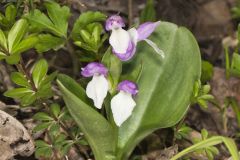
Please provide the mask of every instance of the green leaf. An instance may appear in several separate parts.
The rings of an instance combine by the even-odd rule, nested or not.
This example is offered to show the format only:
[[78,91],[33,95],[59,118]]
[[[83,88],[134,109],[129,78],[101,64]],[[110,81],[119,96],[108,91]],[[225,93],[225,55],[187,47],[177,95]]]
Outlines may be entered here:
[[52,156],[53,152],[51,146],[47,146],[49,147],[45,147],[37,148],[35,152],[35,157],[38,158],[42,157],[46,158],[50,158]]
[[51,105],[50,108],[51,111],[54,116],[57,117],[59,116],[61,109],[60,111],[60,106],[57,104],[55,103]]
[[149,21],[155,21],[156,19],[156,12],[154,6],[154,0],[147,0],[146,6],[145,7],[141,13],[140,20],[141,23]]
[[5,15],[6,19],[11,23],[14,22],[17,14],[17,10],[15,6],[14,5],[10,5],[6,8]]
[[20,101],[21,99],[21,105],[26,106],[30,105],[36,101],[37,97],[35,92],[31,93],[28,93],[26,94],[22,97],[21,97]]
[[204,83],[210,80],[211,80],[211,79],[213,75],[213,65],[207,61],[202,60],[202,71],[201,78],[201,82]]
[[14,55],[6,56],[5,58],[7,63],[12,65],[13,64],[17,64],[18,63],[20,59],[20,55],[18,54],[12,54]]
[[67,34],[68,23],[68,19],[70,16],[70,10],[67,6],[59,7],[61,6],[57,3],[48,1],[48,2],[45,3],[46,9],[47,7],[48,14],[51,20],[54,24],[56,29],[58,29],[61,34],[62,32],[62,35],[66,36]]
[[74,26],[72,32],[72,36],[75,41],[78,40],[79,40],[80,32],[81,30],[85,28],[88,24],[96,22],[102,22],[106,20],[106,15],[100,12],[99,12],[87,11],[89,12],[82,13],[79,17],[74,24]]
[[11,73],[11,80],[16,84],[23,87],[28,87],[26,88],[30,87],[29,88],[31,87],[28,82],[26,78],[22,73],[18,72],[15,72]]
[[42,31],[49,31],[54,34],[59,35],[61,35],[61,33],[59,33],[56,29],[54,25],[48,17],[43,13],[40,10],[36,9],[35,10],[29,13],[26,17],[31,25],[31,27],[33,30],[41,32]]
[[26,20],[25,19],[21,19],[17,21],[14,25],[9,32],[8,37],[8,48],[10,53],[10,55],[14,47],[17,46],[20,42],[24,36],[28,28],[28,24]]
[[33,30],[40,31],[45,31],[50,32],[57,36],[62,38],[62,37],[66,38],[67,36],[68,19],[70,15],[70,11],[68,7],[64,6],[65,7],[60,7],[59,4],[58,4],[54,2],[46,2],[45,5],[47,9],[48,15],[50,18],[50,19],[43,13],[40,11],[36,9],[33,11],[28,15],[26,17],[29,21],[31,24]]
[[51,121],[55,120],[46,113],[42,112],[39,112],[37,113],[32,117],[36,120],[45,121]]
[[7,46],[7,42],[6,37],[3,31],[0,29],[0,50],[1,48],[6,51],[8,50]]
[[174,126],[183,117],[187,110],[192,96],[194,83],[200,78],[201,70],[201,61],[199,48],[195,39],[191,33],[186,28],[177,26],[171,23],[161,22],[161,23],[150,37],[150,38],[165,54],[165,58],[163,58],[156,53],[153,48],[152,48],[143,41],[138,44],[136,55],[129,64],[126,64],[130,73],[139,66],[139,64],[143,63],[142,75],[137,83],[139,88],[139,92],[135,99],[137,104],[130,118],[122,124],[123,125],[119,128],[118,149],[118,159],[126,159],[137,144],[146,136],[158,128],[164,128]]
[[14,46],[13,51],[12,49],[12,54],[18,54],[28,50],[34,47],[38,42],[38,40],[39,40],[37,35],[31,35],[29,36],[20,42],[18,45]]
[[[124,80],[129,80],[134,82],[138,82],[142,74],[143,66],[144,68],[142,61],[140,64],[136,66],[136,67],[131,73],[125,74],[123,73],[122,77],[121,75],[121,81]],[[125,69],[124,67],[123,71]],[[127,71],[127,68],[126,69]]]
[[48,128],[52,123],[53,122],[46,122],[39,124],[35,127],[34,126],[33,132],[43,131],[44,130]]
[[57,50],[64,44],[65,40],[61,38],[53,36],[50,34],[40,34],[39,37],[39,43],[35,46],[38,53],[42,53],[50,50],[51,49]]
[[180,152],[169,160],[176,160],[184,156],[189,153],[194,152],[200,149],[204,149],[210,146],[213,146],[222,143],[224,143],[228,149],[232,156],[233,160],[239,160],[240,158],[238,153],[237,148],[233,140],[232,139],[220,136],[216,136],[209,138],[205,140],[201,141],[196,144],[195,144],[192,146],[187,148]]
[[51,74],[46,76],[45,79],[43,79],[40,83],[40,88],[42,88],[42,87],[47,85],[51,85],[51,83],[56,77],[58,73],[56,70],[55,72],[51,73]]
[[38,86],[39,88],[41,82],[45,77],[47,73],[48,69],[48,64],[46,60],[44,59],[42,59],[38,61],[35,65],[33,69],[33,70],[32,74],[34,83],[38,89]]
[[208,131],[206,129],[202,129],[201,132],[202,139],[204,140],[208,138]]
[[40,147],[49,147],[51,146],[44,141],[42,140],[37,140],[36,139],[35,144],[37,148]]
[[238,76],[240,76],[240,55],[236,53],[234,53],[232,58],[231,69],[231,74]]
[[122,70],[122,63],[112,52],[110,48],[109,48],[104,55],[102,59],[102,63],[108,68],[108,79],[110,80],[111,84],[110,93],[112,93],[112,94],[116,91],[116,87],[117,87]]
[[6,55],[2,52],[0,50],[0,60],[4,59],[5,57],[6,59]]
[[92,149],[93,149],[94,155],[96,160],[110,160],[114,159],[115,145],[115,138],[112,126],[107,121],[104,117],[91,107],[84,102],[85,97],[85,93],[83,89],[78,90],[78,88],[82,88],[74,80],[69,77],[65,75],[59,75],[57,82],[63,95],[64,100],[69,111],[72,116],[80,128]]
[[4,96],[14,98],[20,98],[26,95],[26,94],[33,93],[35,93],[31,90],[26,88],[15,88],[17,89],[13,89],[5,92],[4,95]]

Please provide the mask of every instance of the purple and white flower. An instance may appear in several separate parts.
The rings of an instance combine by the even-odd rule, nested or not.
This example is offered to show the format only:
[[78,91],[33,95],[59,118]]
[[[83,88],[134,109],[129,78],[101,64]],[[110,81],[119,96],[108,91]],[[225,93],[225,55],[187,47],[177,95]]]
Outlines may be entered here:
[[133,110],[136,105],[135,101],[133,100],[133,96],[136,96],[138,92],[138,88],[136,84],[133,82],[127,80],[120,82],[118,85],[118,89],[119,93],[112,98],[111,103],[111,108],[113,115],[114,120],[117,126],[121,126],[123,122],[127,120],[131,115]]
[[148,39],[147,38],[153,33],[156,28],[160,23],[160,21],[156,22],[147,22],[143,24],[142,24],[136,29],[137,28],[132,28],[127,31],[122,28],[126,26],[125,25],[123,19],[118,15],[113,15],[107,19],[105,27],[107,31],[112,31],[111,36],[110,34],[109,42],[113,49],[113,53],[121,60],[123,61],[127,61],[131,59],[134,55],[136,50],[136,47],[138,42],[143,40],[147,42],[156,52],[164,58],[164,52],[158,48],[158,47],[155,43]]
[[87,86],[86,91],[87,96],[93,100],[96,108],[101,109],[104,100],[107,95],[108,89],[109,89],[108,82],[106,78],[108,71],[108,70],[103,64],[95,62],[90,62],[86,67],[82,68],[81,75],[85,77],[93,77],[91,81],[89,82]]

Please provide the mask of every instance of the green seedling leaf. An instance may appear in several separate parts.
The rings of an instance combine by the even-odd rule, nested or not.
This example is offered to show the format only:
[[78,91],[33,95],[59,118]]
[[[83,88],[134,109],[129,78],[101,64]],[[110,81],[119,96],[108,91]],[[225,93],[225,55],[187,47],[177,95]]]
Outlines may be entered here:
[[17,45],[15,45],[12,51],[12,54],[18,54],[28,50],[32,48],[37,44],[39,40],[37,35],[31,35],[29,36],[23,40]]
[[5,16],[7,20],[9,23],[13,23],[15,20],[17,14],[17,10],[15,6],[14,5],[10,5],[6,8],[5,15]]
[[208,94],[210,92],[211,88],[211,86],[209,85],[204,85],[202,88],[203,94]]
[[44,141],[40,140],[36,140],[35,143],[36,147],[49,147],[51,146]]
[[39,112],[37,113],[32,117],[36,120],[45,121],[51,121],[55,120],[46,113],[42,112]]
[[6,55],[2,52],[0,50],[0,60],[4,59],[5,57],[6,59]]
[[50,19],[43,13],[40,11],[36,9],[28,15],[26,17],[29,21],[30,22],[33,29],[39,31],[45,31],[50,32],[55,35],[62,38],[66,38],[67,36],[68,19],[70,16],[70,10],[69,8],[65,6],[61,7],[60,6],[58,3],[49,1],[45,3],[45,5],[47,9],[48,15],[50,18]]
[[72,32],[72,36],[74,40],[74,41],[81,40],[80,36],[80,32],[82,29],[86,29],[84,28],[89,24],[96,22],[101,22],[105,21],[106,17],[106,15],[100,12],[99,12],[87,11],[89,12],[82,13],[76,21],[73,28]]
[[28,93],[26,94],[22,97],[21,97],[20,101],[21,99],[21,105],[26,106],[30,105],[36,101],[37,97],[35,92],[31,93]]
[[50,158],[52,156],[53,152],[51,146],[47,146],[49,147],[37,147],[35,153],[35,157],[38,158],[44,157],[45,158]]
[[48,1],[48,2],[45,3],[45,5],[47,9],[48,14],[52,22],[54,23],[55,27],[56,28],[65,36],[67,35],[68,21],[69,16],[70,18],[70,9],[66,6],[61,7],[58,3]]
[[25,95],[31,93],[29,94],[35,93],[33,91],[27,88],[15,88],[17,89],[13,89],[5,92],[4,95],[4,96],[14,98],[21,98],[25,96]]
[[204,83],[212,79],[213,73],[213,65],[207,61],[202,60],[202,71],[201,78],[201,82]]
[[31,88],[31,87],[26,78],[22,73],[18,72],[14,72],[12,73],[11,74],[11,80],[16,84],[23,87],[30,88]]
[[52,123],[53,122],[46,122],[39,124],[35,127],[34,126],[33,132],[43,131],[44,130],[48,128]]
[[38,38],[39,38],[39,42],[35,47],[38,53],[42,53],[50,50],[51,49],[57,50],[64,44],[65,40],[61,38],[53,36],[50,34],[40,34]]
[[8,45],[9,53],[11,54],[13,50],[20,42],[23,38],[28,28],[28,24],[26,20],[25,19],[21,19],[17,21],[11,29],[8,34]]
[[201,132],[202,139],[204,140],[208,138],[208,131],[206,129],[202,129]]
[[45,77],[47,73],[48,69],[48,64],[46,60],[44,59],[42,59],[38,61],[35,65],[33,69],[33,70],[32,74],[34,83],[38,89],[38,86],[39,88],[41,82]]
[[20,60],[20,55],[18,54],[12,54],[14,55],[6,56],[5,59],[8,64],[14,65],[12,64],[17,64]]
[[7,51],[8,50],[6,37],[3,31],[0,29],[0,50],[3,51]]
[[64,100],[69,111],[73,118],[76,122],[83,133],[88,142],[92,149],[96,160],[112,160],[114,156],[116,144],[116,138],[112,127],[106,119],[99,113],[85,102],[86,94],[83,88],[77,84],[74,80],[69,77],[65,75],[59,75],[57,81],[60,89],[63,95]]
[[55,103],[51,105],[50,108],[51,111],[54,116],[57,117],[59,116],[61,109],[60,111],[60,106],[57,104]]

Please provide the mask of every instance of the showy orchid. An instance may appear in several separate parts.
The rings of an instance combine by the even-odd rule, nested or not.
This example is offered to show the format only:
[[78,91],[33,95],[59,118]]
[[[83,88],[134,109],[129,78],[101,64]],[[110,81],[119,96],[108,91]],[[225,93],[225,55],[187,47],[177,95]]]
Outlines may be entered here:
[[90,62],[86,67],[82,68],[82,73],[81,71],[82,76],[87,77],[93,77],[91,81],[89,82],[87,86],[86,91],[87,96],[93,100],[96,108],[101,109],[104,100],[107,95],[108,89],[109,89],[108,82],[106,78],[108,71],[108,70],[103,64],[95,62]]
[[112,98],[111,103],[111,108],[113,115],[114,120],[117,126],[121,126],[123,122],[127,120],[131,115],[133,110],[136,105],[135,101],[134,101],[132,96],[134,96],[138,93],[138,89],[137,85],[133,82],[126,80],[119,83],[117,90],[118,88],[119,93]]
[[114,15],[110,17],[106,20],[106,22],[105,29],[108,31],[112,31],[110,38],[109,37],[109,42],[113,49],[113,52],[119,59],[123,61],[127,61],[131,59],[134,55],[136,51],[136,47],[138,42],[143,40],[147,42],[158,54],[164,58],[164,52],[160,49],[158,47],[155,43],[148,39],[147,38],[153,33],[156,28],[160,23],[160,21],[154,22],[147,22],[142,24],[136,29],[137,28],[132,28],[127,31],[122,28],[126,26],[122,18],[118,15]]

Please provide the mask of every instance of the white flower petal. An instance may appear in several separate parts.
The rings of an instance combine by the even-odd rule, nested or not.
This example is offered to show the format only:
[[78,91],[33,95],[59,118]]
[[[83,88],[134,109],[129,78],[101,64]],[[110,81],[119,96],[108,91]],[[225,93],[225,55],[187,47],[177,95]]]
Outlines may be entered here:
[[109,42],[113,48],[115,52],[120,53],[126,53],[130,41],[130,37],[129,33],[125,30],[121,28],[117,29],[113,29],[111,35],[109,39]]
[[158,54],[163,58],[165,57],[165,54],[155,43],[148,39],[144,39],[157,53]]
[[109,89],[108,85],[108,81],[107,80],[104,76],[105,75],[94,75],[92,79],[88,84],[86,89],[86,93],[88,97],[92,99],[96,108],[101,109],[104,99],[107,95],[108,89]]
[[123,92],[125,91],[120,91],[117,95],[112,98],[111,103],[111,108],[113,115],[114,120],[117,126],[121,126],[121,124],[131,116],[133,110],[136,105],[135,101],[133,99],[131,94],[129,93]]
[[136,29],[137,28],[132,28],[128,30],[128,32],[132,41],[133,41],[135,45],[137,44],[138,34],[138,33]]

